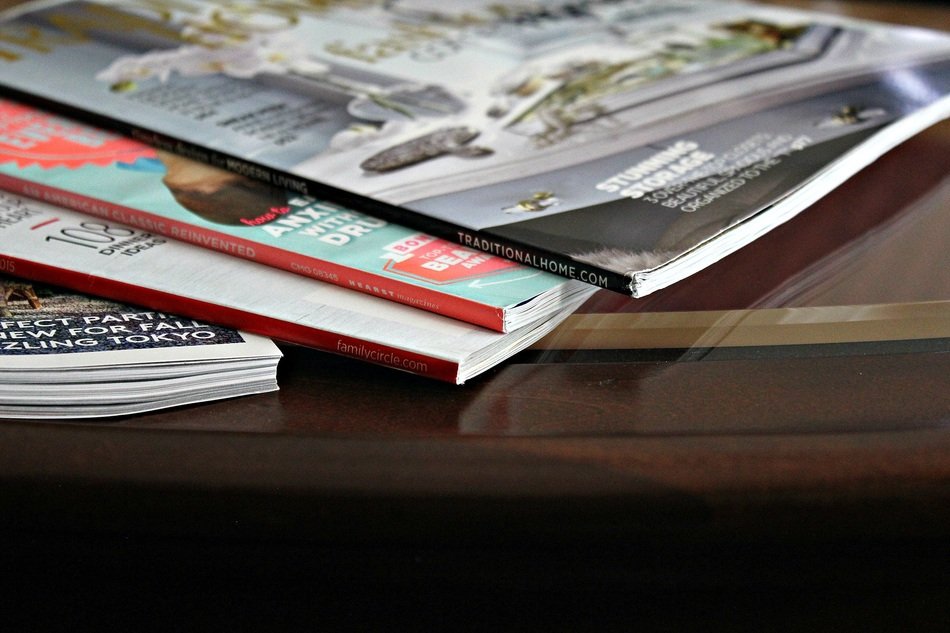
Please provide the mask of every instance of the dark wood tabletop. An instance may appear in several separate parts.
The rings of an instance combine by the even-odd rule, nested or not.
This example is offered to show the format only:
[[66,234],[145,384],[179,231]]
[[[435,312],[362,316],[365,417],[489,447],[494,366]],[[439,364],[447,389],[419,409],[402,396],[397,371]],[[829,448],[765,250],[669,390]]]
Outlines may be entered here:
[[[129,617],[140,586],[159,598],[165,614],[184,614],[194,623],[257,630],[281,623],[319,626],[309,587],[318,586],[329,623],[388,629],[401,604],[414,608],[417,628],[612,629],[604,614],[623,606],[628,624],[651,630],[684,630],[712,624],[724,630],[900,630],[944,630],[949,622],[947,568],[950,537],[950,221],[950,124],[942,123],[900,145],[791,222],[687,281],[639,301],[602,291],[546,340],[465,385],[455,386],[284,344],[278,392],[110,420],[86,422],[0,421],[0,539],[6,572],[58,595],[59,611],[20,605],[24,615],[48,626],[122,602]],[[941,3],[776,2],[949,29],[950,14]],[[119,581],[106,592],[87,581],[92,572]]]

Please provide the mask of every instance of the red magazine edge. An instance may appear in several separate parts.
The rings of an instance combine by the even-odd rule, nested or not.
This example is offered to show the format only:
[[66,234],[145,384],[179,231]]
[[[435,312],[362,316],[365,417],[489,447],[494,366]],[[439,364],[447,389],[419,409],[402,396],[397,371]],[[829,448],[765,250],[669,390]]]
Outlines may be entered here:
[[[291,253],[279,248],[255,242],[177,220],[166,218],[155,214],[9,175],[0,173],[0,188],[46,202],[63,206],[87,215],[113,220],[158,233],[167,237],[305,276],[323,282],[404,304],[500,332],[507,332],[504,323],[504,310],[467,299],[434,293],[418,287],[379,275],[359,271],[320,259]],[[221,246],[216,248],[204,242],[201,237],[213,239]],[[255,257],[241,256],[234,252],[255,252]],[[169,229],[156,231],[157,224],[164,224]],[[397,293],[404,293],[405,299],[398,298]]]
[[0,273],[13,275],[44,283],[66,287],[75,291],[139,305],[258,334],[422,376],[458,384],[459,368],[457,363],[289,322],[208,302],[182,297],[165,292],[10,256],[0,254]]

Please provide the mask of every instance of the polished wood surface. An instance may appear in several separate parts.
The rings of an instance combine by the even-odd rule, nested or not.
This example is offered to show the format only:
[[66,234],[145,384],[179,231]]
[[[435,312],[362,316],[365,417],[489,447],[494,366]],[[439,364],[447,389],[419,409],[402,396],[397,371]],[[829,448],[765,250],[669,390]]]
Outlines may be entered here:
[[[356,590],[377,598],[390,591],[426,613],[419,622],[438,625],[450,596],[495,625],[503,612],[530,629],[532,623],[554,630],[588,619],[584,609],[561,621],[531,605],[582,598],[640,608],[629,622],[668,631],[701,624],[729,596],[782,630],[828,630],[845,619],[845,630],[939,629],[946,620],[945,544],[950,536],[950,360],[948,236],[950,125],[943,123],[900,146],[793,221],[684,284],[638,302],[601,292],[575,317],[542,343],[461,388],[288,345],[280,367],[281,392],[107,421],[81,422],[4,421],[0,426],[0,534],[13,569],[36,582],[33,570],[73,565],[62,584],[81,586],[84,566],[131,583],[153,573],[152,591],[181,571],[203,580],[228,577],[232,612],[223,619],[241,629],[242,617],[277,617],[305,599],[304,583]],[[950,28],[950,14],[943,5],[870,2],[780,2],[933,27]],[[693,319],[667,327],[677,344],[653,347],[637,340],[607,350],[594,339],[609,323],[659,323],[672,315]],[[333,611],[360,624],[382,625],[388,611]],[[279,591],[231,575],[300,582],[297,588]],[[816,342],[803,333],[810,318],[839,337]],[[891,319],[866,319],[871,306],[904,306]],[[662,590],[653,604],[630,597],[649,588]],[[732,616],[737,627],[761,630],[751,619]],[[755,325],[756,314],[772,318],[768,328]],[[679,590],[689,590],[689,606],[678,601]],[[434,591],[437,602],[414,602]]]

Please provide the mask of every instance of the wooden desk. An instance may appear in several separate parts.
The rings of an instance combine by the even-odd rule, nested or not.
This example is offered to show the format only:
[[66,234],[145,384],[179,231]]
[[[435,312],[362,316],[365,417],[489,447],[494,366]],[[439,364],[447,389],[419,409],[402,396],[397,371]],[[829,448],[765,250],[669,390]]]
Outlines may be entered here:
[[[48,588],[44,602],[21,607],[35,622],[54,621],[95,608],[137,605],[144,592],[156,597],[169,620],[179,615],[239,628],[282,621],[317,627],[327,614],[359,626],[386,626],[397,601],[416,609],[418,627],[520,623],[525,628],[610,628],[593,607],[628,610],[623,628],[691,629],[719,615],[721,629],[754,628],[766,620],[772,629],[939,630],[947,623],[946,543],[950,535],[950,306],[949,125],[942,123],[892,152],[788,225],[672,290],[636,303],[604,292],[544,343],[460,388],[295,347],[285,347],[280,392],[104,422],[79,423],[11,422],[0,423],[0,530],[6,566],[26,584]],[[823,8],[948,28],[948,11],[937,5],[821,2]],[[634,333],[649,326],[669,342],[651,347]],[[624,343],[605,349],[597,334],[622,332]],[[89,584],[89,572],[109,575],[121,586]],[[311,614],[315,595],[338,600]],[[725,613],[724,602],[737,602],[744,611]]]

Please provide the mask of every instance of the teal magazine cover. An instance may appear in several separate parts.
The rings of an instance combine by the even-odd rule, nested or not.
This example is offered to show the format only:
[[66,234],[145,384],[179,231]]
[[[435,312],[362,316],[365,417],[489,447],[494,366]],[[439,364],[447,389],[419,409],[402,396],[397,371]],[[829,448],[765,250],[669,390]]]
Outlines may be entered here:
[[103,130],[0,98],[0,187],[109,219],[131,224],[171,237],[497,330],[510,331],[560,308],[587,285],[453,243],[322,200],[296,194],[166,152]]

